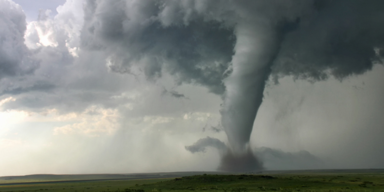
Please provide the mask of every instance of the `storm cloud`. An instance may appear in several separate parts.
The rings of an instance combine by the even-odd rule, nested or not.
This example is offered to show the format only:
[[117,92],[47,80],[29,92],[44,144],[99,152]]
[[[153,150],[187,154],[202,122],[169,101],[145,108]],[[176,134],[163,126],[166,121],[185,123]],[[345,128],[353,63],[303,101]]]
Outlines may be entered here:
[[[340,1],[324,0],[311,0],[307,1],[297,0],[285,1],[281,0],[265,1],[178,1],[125,1],[121,0],[111,3],[101,0],[88,0],[85,7],[85,23],[82,34],[82,43],[85,48],[106,50],[110,56],[107,64],[111,70],[120,73],[131,73],[135,68],[144,73],[150,79],[155,79],[159,77],[165,72],[172,74],[177,82],[196,83],[208,87],[213,93],[222,94],[226,91],[223,81],[232,72],[233,58],[238,40],[242,35],[237,34],[241,26],[252,26],[256,28],[252,30],[255,35],[266,34],[274,35],[271,41],[275,41],[275,50],[272,56],[269,66],[276,78],[286,75],[290,75],[311,80],[324,80],[330,75],[340,79],[353,74],[361,74],[371,69],[374,64],[382,63],[383,48],[382,25],[384,17],[381,9],[383,2],[379,0],[364,1],[360,0],[344,0]],[[257,26],[250,20],[257,20],[262,26]],[[268,26],[270,31],[262,32]]]
[[384,16],[382,9],[384,2],[379,0],[372,0],[368,1],[358,0],[345,0],[337,1],[327,0],[323,1],[319,0],[314,2],[310,12],[300,19],[300,24],[297,29],[288,34],[281,45],[281,50],[272,67],[274,72],[284,75],[292,75],[301,78],[305,78],[315,80],[322,80],[331,75],[339,79],[352,75],[362,74],[371,69],[374,64],[382,64],[383,49],[384,43],[383,28]]
[[[380,103],[376,104],[382,91],[375,91],[380,85],[380,71],[372,75],[370,69],[381,70],[384,42],[383,31],[384,16],[383,11],[384,3],[379,0],[216,0],[68,0],[55,11],[41,10],[36,20],[27,22],[21,7],[9,0],[0,0],[0,108],[6,110],[47,113],[54,111],[61,115],[78,116],[82,123],[71,122],[55,127],[55,134],[110,134],[117,130],[126,133],[106,151],[112,151],[125,144],[135,145],[138,139],[145,147],[128,147],[139,156],[151,157],[162,156],[165,167],[169,159],[162,154],[171,150],[175,158],[181,153],[185,159],[201,158],[194,153],[205,152],[208,146],[219,150],[219,170],[241,172],[256,171],[275,168],[322,167],[321,162],[308,152],[289,152],[266,148],[259,150],[259,142],[250,137],[268,141],[269,146],[279,142],[284,148],[283,140],[300,140],[299,133],[304,132],[305,147],[310,146],[315,150],[327,145],[333,156],[356,157],[348,151],[338,152],[343,146],[333,147],[340,141],[336,136],[348,134],[329,134],[336,130],[350,131],[351,139],[341,139],[345,148],[363,149],[359,153],[364,155],[347,165],[351,167],[369,162],[376,167],[382,165],[382,156],[376,153],[380,137],[382,128]],[[364,87],[369,88],[372,99],[365,98],[363,93],[349,92],[341,93],[333,90],[338,81],[366,74],[373,76],[359,91],[364,92]],[[307,80],[315,87],[325,82],[332,93],[305,93],[312,85]],[[280,136],[266,137],[266,130],[275,130],[277,126],[289,130]],[[346,111],[334,110],[340,100],[345,101]],[[338,116],[324,123],[321,118],[330,114]],[[295,124],[295,120],[302,122],[307,128],[296,132],[300,123]],[[144,141],[138,135],[148,139],[158,138],[158,143]],[[366,126],[364,138],[358,136],[358,131]],[[323,135],[324,139],[311,139],[312,135]],[[365,144],[355,144],[358,139],[366,139]],[[201,132],[200,128],[204,126],[212,131]],[[286,83],[292,77],[300,82]],[[330,107],[321,112],[318,105]],[[281,91],[268,94],[275,87]],[[218,123],[219,130],[209,126]],[[317,99],[329,94],[327,100]],[[317,134],[310,131],[317,126]],[[116,150],[117,158],[123,150]],[[274,116],[265,115],[275,110]],[[361,100],[361,104],[348,103]],[[333,142],[323,142],[330,137]],[[344,117],[354,117],[352,121]],[[155,152],[153,146],[160,147]],[[122,156],[134,156],[128,153]],[[316,140],[317,144],[309,145]]]
[[228,69],[233,51],[233,47],[235,40],[232,29],[216,20],[207,20],[201,16],[197,15],[196,10],[191,10],[191,16],[186,15],[188,11],[179,13],[186,19],[180,20],[180,16],[173,16],[176,12],[183,11],[183,6],[192,6],[185,2],[169,1],[162,2],[146,1],[115,1],[111,3],[107,1],[87,1],[85,12],[85,23],[82,35],[82,43],[85,48],[92,49],[102,49],[109,53],[108,66],[112,71],[120,73],[132,73],[135,69],[144,73],[148,79],[155,79],[161,77],[164,71],[172,75],[178,83],[194,83],[206,86],[214,93],[220,94],[224,93],[224,86],[221,80],[228,74],[224,72]]
[[27,74],[32,73],[38,66],[38,61],[33,58],[29,50],[24,43],[24,34],[26,30],[26,20],[25,15],[20,6],[11,1],[7,0],[1,0],[0,3],[0,70],[0,79],[9,76],[15,76]]
[[112,4],[102,0],[88,0],[85,9],[85,23],[82,35],[82,45],[91,50],[105,50],[109,55],[106,63],[112,72],[129,73],[142,72],[149,80],[155,80],[165,73],[171,74],[178,83],[192,83],[208,87],[210,91],[223,96],[222,118],[221,122],[228,138],[230,154],[240,157],[249,153],[249,144],[255,118],[262,101],[266,82],[272,74],[276,77],[287,75],[314,80],[322,80],[332,75],[340,79],[353,74],[361,74],[371,69],[374,64],[380,62],[382,52],[381,25],[383,17],[380,8],[381,1],[315,1],[292,0],[288,1],[277,0],[269,1],[221,1],[214,6],[211,1],[116,1]]

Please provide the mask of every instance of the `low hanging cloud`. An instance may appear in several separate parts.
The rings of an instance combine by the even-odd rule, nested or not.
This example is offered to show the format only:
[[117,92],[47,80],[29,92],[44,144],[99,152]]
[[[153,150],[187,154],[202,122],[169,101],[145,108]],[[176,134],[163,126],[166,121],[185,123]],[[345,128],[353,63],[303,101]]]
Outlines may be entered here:
[[[176,21],[172,20],[180,17],[172,16],[178,9],[183,9],[183,7],[170,7],[177,6],[182,6],[183,3],[168,1],[156,3],[152,1],[116,1],[112,4],[107,1],[93,1],[91,0],[86,2],[85,11],[85,23],[82,34],[82,43],[85,48],[92,49],[102,49],[110,54],[109,64],[109,68],[113,71],[120,73],[128,73],[132,72],[132,68],[137,67],[146,75],[148,79],[155,79],[162,76],[163,71],[173,75],[175,79],[178,83],[197,83],[208,87],[212,92],[220,94],[224,92],[224,86],[221,80],[226,76],[226,72],[233,53],[233,47],[235,40],[232,29],[214,20],[206,21],[200,16],[193,20],[186,18],[185,21]],[[195,13],[191,13],[191,17],[195,18]]]
[[194,144],[190,146],[186,146],[185,148],[192,153],[202,152],[206,152],[206,148],[209,147],[210,147],[214,148],[218,150],[221,155],[225,154],[227,150],[225,143],[224,143],[218,139],[209,137],[198,140],[195,144]]

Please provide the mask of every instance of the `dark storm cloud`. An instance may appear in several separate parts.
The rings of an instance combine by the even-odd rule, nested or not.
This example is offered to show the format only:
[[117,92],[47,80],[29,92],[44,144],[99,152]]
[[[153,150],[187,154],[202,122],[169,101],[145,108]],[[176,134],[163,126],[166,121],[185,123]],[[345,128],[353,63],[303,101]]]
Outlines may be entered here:
[[[289,32],[280,43],[280,49],[272,67],[275,74],[292,75],[305,78],[322,79],[327,78],[328,72],[338,78],[342,78],[351,74],[361,74],[370,69],[374,63],[381,62],[382,51],[384,39],[382,35],[384,18],[381,8],[384,2],[377,0],[344,0],[338,1],[326,0],[308,1],[304,3],[298,0],[288,1],[221,1],[215,8],[210,1],[139,1],[116,1],[112,2],[89,0],[86,5],[86,22],[82,36],[83,45],[88,48],[99,48],[108,49],[112,55],[113,61],[110,67],[113,71],[124,73],[131,70],[132,65],[137,62],[148,78],[155,78],[161,76],[163,68],[173,74],[179,82],[193,82],[207,86],[215,93],[223,93],[224,89],[222,81],[226,76],[225,71],[228,67],[231,60],[236,39],[233,32],[237,17],[263,17],[266,21],[274,24],[295,18],[293,9],[304,7],[303,15],[296,18],[296,27]],[[288,26],[275,29],[282,31],[287,30]],[[232,20],[228,19],[228,15],[233,16]],[[281,10],[282,6],[290,10]],[[249,14],[252,10],[257,14]],[[302,6],[309,3],[310,6]]]
[[[383,29],[382,25],[384,18],[381,8],[384,3],[379,0],[303,1],[298,0],[284,1],[280,0],[266,1],[145,1],[118,1],[88,0],[85,5],[85,22],[81,36],[83,48],[103,50],[109,55],[109,67],[113,72],[128,73],[137,68],[149,79],[157,79],[165,72],[170,73],[178,83],[196,83],[207,87],[213,92],[222,95],[225,91],[223,80],[232,73],[233,57],[236,53],[235,46],[240,36],[239,26],[254,26],[253,18],[271,27],[270,32],[274,34],[277,42],[270,56],[272,60],[265,69],[257,71],[267,78],[271,68],[274,75],[293,75],[304,78],[323,79],[329,74],[342,78],[351,74],[360,74],[370,69],[373,64],[381,61],[383,42]],[[37,66],[36,60],[31,57],[31,53],[24,45],[24,34],[26,26],[25,15],[17,5],[7,0],[2,0],[1,4],[0,57],[0,78],[33,72]],[[43,62],[50,57],[59,57],[60,62],[72,63],[74,58],[63,47],[65,38],[58,38],[60,51],[51,47],[45,47],[40,50],[35,50]],[[9,94],[21,92],[22,87],[27,90],[41,85],[22,85],[12,90],[7,88]],[[258,65],[259,61],[249,61],[250,65]],[[261,75],[249,75],[246,81]],[[261,25],[252,30],[260,31]],[[177,93],[172,95],[176,97],[182,96]]]
[[384,11],[383,13],[384,2],[380,0],[342,0],[338,1],[326,0],[319,0],[314,2],[311,12],[304,17],[300,18],[300,24],[298,28],[286,36],[281,45],[281,49],[273,67],[274,72],[286,75],[293,75],[300,78],[308,78],[316,80],[324,79],[329,75],[341,79],[352,74],[362,74],[368,70],[370,70],[375,63],[382,63],[381,59],[383,55],[384,41],[384,25]]
[[9,87],[4,90],[0,92],[0,95],[6,95],[4,94],[13,95],[18,95],[24,93],[30,92],[32,91],[43,92],[47,92],[54,89],[56,87],[52,84],[51,84],[44,82],[40,82],[33,85],[26,87]]
[[26,22],[24,13],[19,6],[11,1],[5,0],[0,0],[0,79],[9,76],[13,76],[27,74],[33,72],[36,67],[38,66],[38,62],[32,58],[30,53],[24,43],[24,35],[26,28]]
[[[109,67],[113,71],[121,73],[129,73],[135,64],[140,64],[139,67],[149,79],[155,79],[161,76],[164,70],[173,75],[178,83],[188,82],[200,84],[206,86],[213,92],[219,94],[224,93],[224,86],[221,80],[226,76],[225,72],[227,69],[233,53],[234,38],[232,29],[216,21],[205,21],[200,17],[186,24],[176,22],[176,24],[164,26],[158,18],[165,11],[160,6],[169,6],[173,4],[169,2],[163,5],[157,4],[152,1],[134,1],[130,2],[122,1],[116,1],[113,3],[107,3],[104,1],[88,1],[86,8],[86,19],[82,37],[82,42],[85,48],[107,49],[110,54],[111,63]],[[129,3],[133,7],[127,7]]]

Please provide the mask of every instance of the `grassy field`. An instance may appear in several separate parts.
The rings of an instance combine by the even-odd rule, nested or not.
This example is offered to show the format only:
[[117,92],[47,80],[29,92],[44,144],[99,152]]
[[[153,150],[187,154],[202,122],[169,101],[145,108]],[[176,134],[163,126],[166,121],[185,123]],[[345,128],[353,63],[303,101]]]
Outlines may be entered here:
[[0,185],[0,192],[19,191],[58,191],[62,192],[66,191],[83,192],[91,191],[100,192],[108,191],[109,192],[173,192],[180,191],[233,192],[272,191],[299,191],[328,192],[357,191],[371,191],[384,192],[384,173],[285,173],[283,174],[275,173],[266,175],[217,175],[209,174],[163,179],[116,180],[92,181],[75,181],[64,183],[36,183],[16,184]]

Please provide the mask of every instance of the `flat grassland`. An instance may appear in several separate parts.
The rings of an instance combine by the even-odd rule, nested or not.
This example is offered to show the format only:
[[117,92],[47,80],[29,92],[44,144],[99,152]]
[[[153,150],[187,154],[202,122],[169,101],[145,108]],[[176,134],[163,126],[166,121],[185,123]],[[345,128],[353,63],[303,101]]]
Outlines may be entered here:
[[257,174],[233,174],[229,175],[221,174],[204,174],[171,178],[154,178],[120,177],[113,179],[111,175],[104,178],[100,175],[92,179],[83,180],[87,177],[81,177],[76,179],[68,180],[68,175],[65,180],[44,180],[28,182],[24,180],[15,180],[6,182],[0,178],[0,192],[21,191],[27,192],[47,191],[62,192],[66,191],[77,192],[89,192],[93,191],[98,192],[175,192],[180,191],[233,192],[283,191],[289,192],[300,191],[319,192],[368,191],[384,192],[384,171],[344,172],[281,172]]

